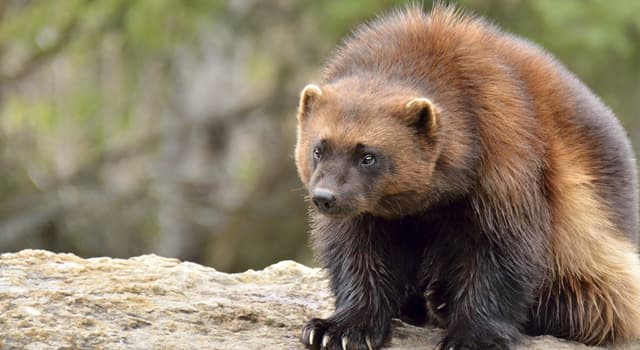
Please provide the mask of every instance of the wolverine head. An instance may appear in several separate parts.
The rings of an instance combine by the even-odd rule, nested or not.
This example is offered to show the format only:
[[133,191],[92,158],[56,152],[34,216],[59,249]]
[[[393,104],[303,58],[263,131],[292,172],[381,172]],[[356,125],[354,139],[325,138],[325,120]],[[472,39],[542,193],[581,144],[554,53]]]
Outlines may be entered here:
[[295,156],[298,173],[307,190],[313,208],[323,215],[336,218],[345,218],[362,214],[392,217],[407,215],[419,210],[425,200],[439,151],[438,138],[439,119],[436,105],[414,89],[398,86],[388,82],[377,82],[373,79],[347,78],[321,86],[311,84],[302,89],[297,116],[298,122]]

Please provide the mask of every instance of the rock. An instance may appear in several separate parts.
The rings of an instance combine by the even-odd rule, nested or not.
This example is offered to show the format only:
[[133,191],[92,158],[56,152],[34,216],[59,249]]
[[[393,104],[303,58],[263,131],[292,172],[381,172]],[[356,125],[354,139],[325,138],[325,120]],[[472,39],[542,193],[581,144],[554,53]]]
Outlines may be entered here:
[[[229,275],[197,264],[149,255],[126,259],[97,258],[83,259],[71,254],[56,254],[35,249],[0,255],[0,349],[272,349],[303,349],[298,340],[301,326],[309,317],[330,315],[332,302],[325,277],[320,269],[310,268],[291,261],[283,261],[261,270]],[[412,327],[395,320],[392,340],[389,349],[433,349],[443,334],[441,329]],[[525,338],[519,349],[596,349],[548,337]]]

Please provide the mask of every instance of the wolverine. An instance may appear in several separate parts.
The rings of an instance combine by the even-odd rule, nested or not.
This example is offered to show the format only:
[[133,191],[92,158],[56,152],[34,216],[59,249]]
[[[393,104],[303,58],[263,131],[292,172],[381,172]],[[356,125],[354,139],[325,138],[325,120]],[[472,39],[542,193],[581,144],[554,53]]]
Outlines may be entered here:
[[640,337],[640,267],[636,249],[638,209],[636,166],[629,140],[616,116],[575,76],[548,53],[531,42],[500,30],[494,25],[449,6],[437,5],[428,14],[414,6],[389,14],[359,28],[343,42],[326,63],[321,81],[306,86],[300,94],[295,158],[298,174],[308,193],[314,250],[330,277],[330,286],[335,296],[335,313],[326,319],[312,318],[302,329],[301,342],[311,349],[369,350],[383,348],[391,336],[390,321],[394,317],[416,325],[432,324],[445,328],[441,349],[513,349],[521,335],[551,335],[592,345],[621,344]]

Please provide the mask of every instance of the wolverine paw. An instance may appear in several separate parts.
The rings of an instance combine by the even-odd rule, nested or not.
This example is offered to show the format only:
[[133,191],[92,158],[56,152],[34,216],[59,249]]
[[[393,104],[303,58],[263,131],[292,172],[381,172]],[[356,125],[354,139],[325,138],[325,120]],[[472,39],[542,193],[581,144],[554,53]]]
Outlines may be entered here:
[[301,342],[310,349],[319,350],[373,350],[381,348],[383,340],[379,337],[372,336],[371,332],[358,327],[341,326],[330,320],[313,318],[303,328],[301,338]]
[[505,340],[501,338],[495,339],[484,339],[477,341],[466,339],[455,339],[447,335],[440,343],[437,348],[437,350],[510,350],[511,348]]

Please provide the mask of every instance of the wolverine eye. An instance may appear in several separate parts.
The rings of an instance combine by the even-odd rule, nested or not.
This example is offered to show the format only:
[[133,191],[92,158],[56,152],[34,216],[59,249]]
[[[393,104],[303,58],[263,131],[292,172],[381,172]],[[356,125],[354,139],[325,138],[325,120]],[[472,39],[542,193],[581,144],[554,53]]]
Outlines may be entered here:
[[361,165],[364,166],[371,166],[375,164],[376,160],[375,156],[371,154],[367,153],[368,154],[364,154],[361,160]]
[[319,147],[315,147],[313,150],[313,158],[316,160],[320,160],[322,156],[322,153]]

